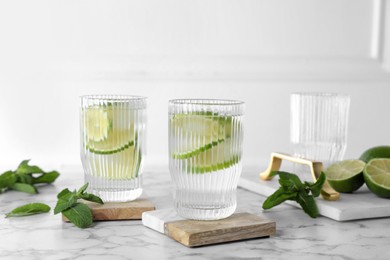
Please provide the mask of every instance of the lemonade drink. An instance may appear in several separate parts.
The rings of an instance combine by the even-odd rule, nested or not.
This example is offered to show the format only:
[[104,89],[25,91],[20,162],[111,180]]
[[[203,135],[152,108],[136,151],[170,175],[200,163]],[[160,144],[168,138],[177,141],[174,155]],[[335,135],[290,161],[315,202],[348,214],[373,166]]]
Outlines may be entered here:
[[217,100],[170,100],[169,129],[170,172],[175,186],[175,198],[174,202],[176,210],[181,216],[192,219],[208,220],[225,218],[234,213],[236,206],[236,190],[242,166],[241,165],[243,130],[242,125],[243,103],[239,101]]
[[85,182],[89,183],[89,191],[99,196],[105,201],[128,201],[133,200],[140,196],[142,192],[141,181],[142,165],[145,149],[145,131],[146,101],[144,97],[124,96],[82,96],[81,101],[81,154],[82,162],[85,173]]

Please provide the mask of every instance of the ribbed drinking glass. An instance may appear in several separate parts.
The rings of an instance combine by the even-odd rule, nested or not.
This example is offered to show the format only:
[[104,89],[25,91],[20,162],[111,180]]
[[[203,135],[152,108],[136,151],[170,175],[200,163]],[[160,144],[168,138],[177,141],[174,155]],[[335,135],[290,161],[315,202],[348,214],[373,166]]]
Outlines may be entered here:
[[134,200],[141,195],[142,191],[141,181],[142,167],[145,156],[146,104],[146,97],[130,96],[104,95],[98,96],[90,95],[81,97],[80,119],[81,131],[81,159],[84,170],[85,182],[89,183],[88,191],[99,196],[105,201],[121,202]]
[[175,186],[174,205],[179,215],[189,219],[210,220],[225,218],[233,214],[236,208],[236,190],[242,167],[241,163],[243,134],[243,117],[244,103],[240,101],[196,99],[178,99],[169,101],[169,151],[170,173]]
[[347,143],[348,120],[350,101],[350,97],[344,94],[332,93],[303,92],[301,93],[295,93],[291,94],[291,119],[290,124],[291,142],[293,146],[294,155],[300,157],[322,162],[326,167],[336,161],[342,160],[346,149]]

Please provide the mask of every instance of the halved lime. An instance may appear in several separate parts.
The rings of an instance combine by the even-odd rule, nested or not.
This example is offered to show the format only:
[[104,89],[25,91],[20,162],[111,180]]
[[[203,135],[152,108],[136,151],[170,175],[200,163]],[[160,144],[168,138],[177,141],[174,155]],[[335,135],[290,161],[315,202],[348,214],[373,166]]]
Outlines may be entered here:
[[365,166],[365,162],[358,160],[345,160],[343,161],[337,162],[333,164],[326,169],[325,174],[327,178],[328,183],[332,186],[333,189],[339,192],[345,193],[349,193],[353,192],[357,190],[364,184],[363,171]]
[[363,174],[366,184],[371,191],[379,197],[390,198],[390,159],[386,158],[387,159],[373,159],[368,162],[364,169]]
[[368,162],[372,159],[377,158],[390,158],[390,146],[375,146],[377,147],[373,147],[367,150],[361,155],[359,159],[367,163]]

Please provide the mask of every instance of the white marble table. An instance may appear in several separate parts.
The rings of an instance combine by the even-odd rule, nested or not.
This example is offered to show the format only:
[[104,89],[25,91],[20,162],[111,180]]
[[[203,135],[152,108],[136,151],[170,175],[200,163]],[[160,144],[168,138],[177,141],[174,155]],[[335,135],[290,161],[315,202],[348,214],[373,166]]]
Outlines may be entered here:
[[[22,204],[37,201],[46,203],[54,207],[57,193],[65,187],[76,188],[82,185],[82,175],[80,170],[63,168],[61,177],[54,184],[40,189],[40,195],[31,195],[12,191],[0,195],[0,259],[141,259],[297,259],[390,259],[390,218],[345,222],[337,222],[324,217],[312,219],[305,215],[300,209],[287,205],[283,205],[265,212],[261,208],[264,197],[242,189],[238,189],[238,211],[244,211],[263,215],[277,222],[277,235],[267,238],[250,240],[196,248],[188,248],[157,232],[142,226],[141,221],[96,222],[93,227],[86,229],[80,229],[68,223],[62,223],[60,215],[46,214],[27,217],[6,219],[3,214]],[[167,168],[160,171],[150,171],[145,173],[144,178],[145,193],[151,198],[159,209],[171,207],[172,199],[172,187]]]

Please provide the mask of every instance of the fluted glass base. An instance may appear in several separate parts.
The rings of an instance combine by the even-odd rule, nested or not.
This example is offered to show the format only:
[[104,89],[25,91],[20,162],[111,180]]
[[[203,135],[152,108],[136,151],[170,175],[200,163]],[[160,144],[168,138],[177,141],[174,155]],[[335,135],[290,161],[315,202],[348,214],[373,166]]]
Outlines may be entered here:
[[143,190],[140,186],[140,178],[133,179],[129,180],[108,180],[100,177],[96,177],[89,175],[85,175],[85,182],[90,184],[87,191],[94,194],[98,196],[105,202],[122,202],[131,201],[137,199],[141,195]]
[[221,197],[221,192],[207,192],[179,190],[176,192],[176,196],[174,204],[176,210],[179,215],[185,218],[200,220],[214,220],[226,218],[234,213],[237,205],[236,202],[236,189],[229,192],[225,192]]

